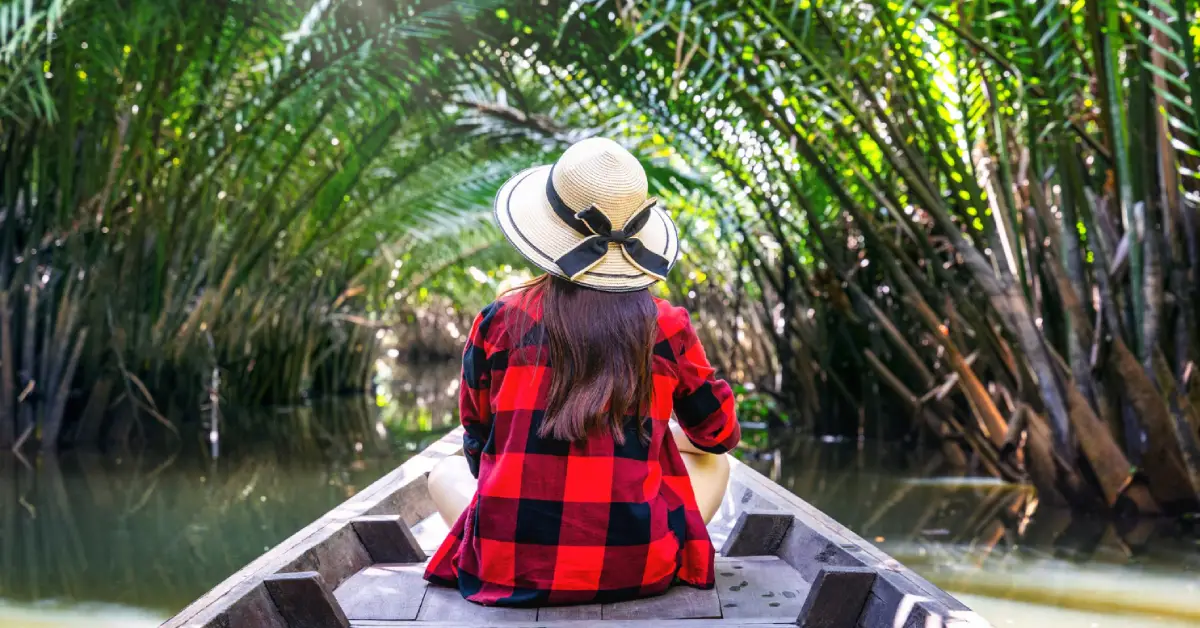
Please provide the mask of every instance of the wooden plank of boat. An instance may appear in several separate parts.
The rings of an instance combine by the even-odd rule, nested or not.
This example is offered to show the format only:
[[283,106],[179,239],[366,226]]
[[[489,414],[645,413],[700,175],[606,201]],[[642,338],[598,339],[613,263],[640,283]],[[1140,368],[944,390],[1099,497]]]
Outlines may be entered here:
[[421,577],[425,554],[437,546],[448,531],[427,492],[427,472],[443,457],[461,452],[461,430],[455,430],[326,515],[260,557],[163,624],[163,628],[299,628],[294,602],[283,597],[300,589],[281,590],[276,582],[328,588],[332,595],[320,595],[309,613],[348,618],[351,627],[482,625],[629,628],[636,626],[704,628],[709,626],[796,625],[830,628],[885,628],[934,625],[980,627],[989,625],[961,603],[816,509],[743,464],[733,460],[729,490],[708,532],[722,552],[717,561],[716,587],[709,592],[677,586],[661,597],[611,604],[521,609],[481,607],[463,600],[457,591],[429,585]]
[[423,577],[423,564],[390,564],[374,565],[363,570],[346,581],[334,594],[337,601],[343,609],[350,609],[354,620],[416,620],[426,596],[428,584]]
[[626,620],[701,619],[722,617],[719,599],[716,590],[701,590],[689,587],[673,587],[662,595],[601,605],[601,620]]
[[747,556],[743,557],[718,557],[716,564],[716,589],[721,605],[722,616],[727,619],[747,619],[767,617],[797,618],[810,588],[809,583],[800,578],[795,569],[776,556]]
[[426,621],[457,622],[461,625],[477,624],[490,625],[500,622],[514,622],[530,624],[537,621],[537,608],[527,608],[485,607],[468,603],[464,605],[465,601],[457,590],[443,587],[430,587],[426,594],[418,619]]
[[583,605],[538,608],[538,623],[545,622],[596,621],[602,619],[601,604],[585,604]]

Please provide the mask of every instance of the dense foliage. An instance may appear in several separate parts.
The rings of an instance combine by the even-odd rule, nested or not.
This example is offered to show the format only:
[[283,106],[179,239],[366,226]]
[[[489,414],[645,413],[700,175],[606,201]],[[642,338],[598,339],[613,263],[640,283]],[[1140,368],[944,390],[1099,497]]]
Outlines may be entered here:
[[828,434],[933,437],[949,459],[1012,480],[1031,479],[1044,501],[1155,512],[1200,506],[1200,387],[1195,380],[1200,267],[1197,215],[1200,118],[1196,0],[907,2],[897,0],[576,2],[342,2],[41,0],[0,4],[4,220],[0,248],[0,442],[38,424],[43,444],[57,444],[70,391],[81,410],[70,437],[119,434],[145,415],[167,422],[203,401],[269,402],[363,386],[381,348],[457,329],[521,266],[486,224],[490,195],[510,172],[550,157],[575,138],[600,133],[622,140],[643,158],[655,191],[675,213],[686,236],[682,265],[662,290],[698,313],[709,351],[745,387],[757,414]]
[[[463,195],[486,194],[524,159],[464,124],[446,104],[473,86],[454,52],[479,6],[437,1],[394,5],[352,3],[204,2],[58,0],[0,3],[3,214],[0,243],[0,445],[37,434],[46,447],[64,440],[122,440],[153,418],[168,428],[203,404],[281,402],[307,395],[363,388],[373,370],[382,312],[405,300],[405,282],[422,271],[403,267],[413,257],[448,263],[467,245],[482,253],[494,243]],[[74,405],[79,420],[64,420],[66,404]]]
[[[779,4],[752,1],[572,6],[566,21],[552,26],[532,7],[512,12],[514,32],[540,70],[581,99],[631,106],[690,162],[714,168],[724,209],[714,213],[717,246],[736,262],[724,269],[705,254],[689,260],[706,271],[709,287],[694,287],[742,319],[755,311],[772,340],[782,393],[793,406],[826,415],[837,407],[858,409],[875,397],[906,407],[917,429],[930,429],[998,476],[1033,478],[1042,500],[1136,508],[1144,512],[1196,508],[1200,477],[1194,367],[1198,268],[1196,201],[1196,4],[1187,2],[957,3],[840,2]],[[736,303],[745,294],[759,294],[760,304]]]

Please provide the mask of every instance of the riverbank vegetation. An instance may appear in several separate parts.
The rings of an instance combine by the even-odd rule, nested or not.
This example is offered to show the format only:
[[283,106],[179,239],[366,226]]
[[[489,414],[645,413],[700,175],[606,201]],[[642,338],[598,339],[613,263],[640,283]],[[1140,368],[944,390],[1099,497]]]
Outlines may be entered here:
[[451,349],[471,313],[522,267],[488,225],[491,195],[511,171],[547,160],[577,137],[601,133],[621,140],[644,159],[653,190],[675,214],[685,235],[683,260],[662,292],[697,313],[708,349],[760,415],[798,429],[849,437],[911,437],[934,443],[950,461],[1011,481],[1031,481],[1043,502],[1147,514],[1200,510],[1200,383],[1196,383],[1200,258],[1196,210],[1200,137],[1197,11],[1195,0],[918,2],[879,0],[802,2],[340,2],[44,0],[0,3],[3,219],[0,247],[0,443],[38,438],[42,447],[172,432],[227,405],[277,403],[367,387],[376,359],[403,337]]
[[0,9],[3,50],[3,222],[0,247],[0,445],[35,437],[45,449],[72,442],[125,441],[148,430],[177,432],[176,422],[189,416],[209,416],[222,404],[286,403],[347,390],[363,390],[373,371],[382,311],[403,313],[407,295],[417,293],[423,274],[451,264],[466,248],[485,258],[492,241],[481,236],[476,201],[460,203],[460,195],[483,194],[522,162],[457,116],[442,114],[446,96],[470,88],[464,65],[442,53],[464,29],[473,8],[437,2],[400,11],[328,3],[224,2],[155,2],[5,2]]
[[[1012,479],[1028,474],[1045,501],[1153,512],[1195,509],[1200,479],[1192,363],[1196,348],[1195,105],[1195,6],[1048,2],[927,5],[853,2],[806,6],[717,2],[700,5],[632,7],[609,14],[584,8],[557,31],[534,27],[526,45],[535,45],[564,89],[612,98],[644,112],[667,146],[686,146],[717,174],[725,191],[713,230],[733,272],[703,264],[710,290],[751,282],[761,301],[734,314],[760,313],[789,405],[846,425],[872,403],[905,408],[918,429],[931,429],[993,474]],[[553,46],[554,40],[586,40],[590,45]]]

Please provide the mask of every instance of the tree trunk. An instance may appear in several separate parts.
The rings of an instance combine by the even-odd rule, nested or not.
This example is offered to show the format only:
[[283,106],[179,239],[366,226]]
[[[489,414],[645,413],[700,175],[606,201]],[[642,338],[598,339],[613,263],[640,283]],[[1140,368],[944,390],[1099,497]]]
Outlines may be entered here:
[[1161,350],[1156,349],[1153,359],[1158,381],[1162,383],[1162,396],[1169,404],[1174,420],[1175,436],[1179,444],[1182,462],[1187,469],[1193,486],[1198,496],[1200,496],[1200,444],[1197,437],[1200,432],[1200,417],[1188,398],[1178,389],[1176,380],[1166,359]]
[[[1119,333],[1112,333],[1109,348],[1110,353],[1104,367],[1116,370],[1111,379],[1120,385],[1124,394],[1130,401],[1146,427],[1148,440],[1144,467],[1150,482],[1150,490],[1164,510],[1175,511],[1177,507],[1185,507],[1189,504],[1200,505],[1182,456],[1175,432],[1174,422],[1166,405],[1137,359],[1123,342]],[[1083,316],[1079,297],[1063,276],[1061,269],[1056,264],[1048,263],[1044,266],[1056,281],[1064,306],[1081,323],[1074,329],[1081,338],[1091,338],[1093,329]],[[1113,435],[1097,420],[1104,438],[1111,440]],[[1098,450],[1108,450],[1107,444]],[[1114,441],[1111,446],[1119,451]]]
[[64,412],[71,385],[88,335],[88,330],[85,326],[79,333],[76,339],[75,345],[59,377],[57,390],[51,391],[50,407],[44,418],[44,428],[42,436],[42,448],[52,452],[58,449]]
[[17,403],[17,432],[23,435],[33,429],[35,420],[34,407],[36,397],[33,393],[38,391],[40,383],[36,381],[34,370],[36,366],[36,326],[39,291],[39,279],[31,276],[31,286],[27,296],[27,305],[22,336],[21,368],[19,372],[19,386],[22,392],[28,390],[29,394],[18,393],[18,396],[24,396],[24,400]]
[[1037,412],[1029,411],[1028,415],[1027,434],[1027,466],[1031,480],[1037,491],[1039,503],[1051,507],[1066,507],[1100,509],[1103,505],[1072,466],[1068,464],[1054,451],[1051,434],[1045,418]]
[[1075,386],[1067,385],[1069,399],[1071,419],[1082,450],[1098,481],[1106,503],[1110,508],[1115,507],[1123,496],[1129,499],[1133,510],[1140,515],[1156,515],[1161,513],[1157,503],[1143,484],[1133,482],[1130,464],[1104,424],[1095,414],[1084,396]]
[[8,290],[0,290],[0,448],[6,449],[11,447],[17,436],[17,430],[13,404],[15,392],[13,361],[15,354],[13,350],[11,327],[12,321]]
[[1192,511],[1200,507],[1200,495],[1192,485],[1192,479],[1184,460],[1178,439],[1176,423],[1156,386],[1149,379],[1141,363],[1120,338],[1114,334],[1110,348],[1111,353],[1107,367],[1115,370],[1114,379],[1124,385],[1123,391],[1146,430],[1147,441],[1143,469],[1150,480],[1150,489],[1165,511],[1174,513]]

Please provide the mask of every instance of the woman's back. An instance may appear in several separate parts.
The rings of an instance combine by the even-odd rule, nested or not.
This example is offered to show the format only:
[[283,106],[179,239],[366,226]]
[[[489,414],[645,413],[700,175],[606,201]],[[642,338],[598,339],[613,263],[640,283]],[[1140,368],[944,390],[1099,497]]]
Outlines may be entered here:
[[[713,586],[713,551],[678,449],[667,426],[673,410],[692,443],[706,452],[721,453],[735,446],[740,437],[730,386],[715,378],[686,311],[643,293],[597,296],[560,279],[545,279],[532,288],[509,295],[488,306],[475,320],[464,355],[460,411],[465,430],[464,451],[478,482],[477,494],[429,565],[428,579],[458,587],[467,598],[483,604],[521,605],[558,604],[618,600],[660,593],[676,580],[705,589]],[[611,334],[568,345],[560,341],[566,335]],[[639,330],[638,306],[649,317],[647,329]],[[589,316],[605,320],[587,331]],[[648,358],[648,369],[640,368],[638,354]],[[629,411],[612,414],[614,404]],[[630,343],[645,345],[641,354]]]

